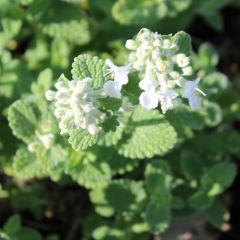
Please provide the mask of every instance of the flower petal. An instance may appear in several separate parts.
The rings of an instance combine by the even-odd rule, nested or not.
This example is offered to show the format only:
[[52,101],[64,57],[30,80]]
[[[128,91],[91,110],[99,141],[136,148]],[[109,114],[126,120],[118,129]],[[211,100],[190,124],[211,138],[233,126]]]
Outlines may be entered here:
[[107,81],[103,86],[103,89],[108,96],[115,98],[120,99],[122,95],[121,94],[121,85],[117,82],[110,80],[111,81]]
[[140,105],[144,107],[145,108],[149,109],[153,109],[157,107],[158,105],[158,95],[152,91],[147,91],[149,92],[145,92],[141,93],[140,98],[139,96]]

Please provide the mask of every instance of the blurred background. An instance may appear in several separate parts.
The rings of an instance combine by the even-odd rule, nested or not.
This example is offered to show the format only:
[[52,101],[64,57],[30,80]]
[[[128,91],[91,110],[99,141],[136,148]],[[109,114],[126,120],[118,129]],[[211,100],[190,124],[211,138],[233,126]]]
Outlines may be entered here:
[[[212,67],[223,73],[229,80],[233,90],[222,97],[221,102],[228,109],[225,113],[226,123],[230,123],[237,132],[240,128],[240,98],[239,94],[240,86],[240,2],[236,0],[86,0],[0,0],[0,163],[0,226],[2,226],[10,216],[16,213],[20,214],[24,224],[39,231],[45,236],[50,235],[48,239],[78,240],[77,234],[81,229],[76,213],[84,216],[85,210],[89,205],[87,191],[76,184],[65,185],[60,182],[58,184],[46,179],[36,181],[32,180],[27,185],[23,182],[15,180],[12,168],[13,157],[20,141],[15,138],[10,130],[6,116],[7,107],[17,99],[31,92],[38,91],[34,83],[42,78],[56,80],[62,72],[70,78],[70,71],[73,58],[82,53],[87,53],[105,58],[111,58],[118,64],[127,63],[128,53],[124,46],[127,39],[132,38],[141,28],[145,27],[163,34],[173,34],[180,30],[188,32],[192,38],[193,49],[195,53],[193,60],[196,69],[204,68],[206,72]],[[215,237],[205,239],[208,234],[195,239],[204,240],[208,239],[229,240],[240,240],[240,175],[238,175],[233,185],[222,197],[229,207],[232,216],[228,226],[221,230],[212,229],[210,226],[208,230]],[[182,240],[193,239],[186,236]],[[239,159],[233,159],[239,165]],[[74,219],[73,224],[68,221]],[[171,240],[170,235],[167,239]]]

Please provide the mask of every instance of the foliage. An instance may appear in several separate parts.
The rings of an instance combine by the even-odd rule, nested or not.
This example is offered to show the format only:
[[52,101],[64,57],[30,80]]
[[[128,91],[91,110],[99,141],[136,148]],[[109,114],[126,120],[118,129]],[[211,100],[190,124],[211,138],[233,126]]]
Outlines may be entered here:
[[[240,117],[240,104],[239,85],[230,84],[227,76],[217,70],[219,59],[217,51],[208,43],[201,44],[195,53],[192,49],[191,36],[182,31],[189,25],[196,15],[200,15],[215,29],[219,31],[224,27],[220,12],[223,7],[233,1],[229,0],[219,1],[198,1],[184,0],[180,1],[146,0],[105,0],[103,5],[101,1],[89,0],[0,0],[0,163],[1,173],[7,180],[0,185],[0,204],[10,204],[11,213],[20,213],[9,218],[4,224],[1,218],[0,240],[37,239],[56,240],[67,236],[56,235],[52,231],[42,234],[27,225],[26,216],[41,222],[60,221],[54,214],[63,214],[63,209],[67,208],[65,222],[69,224],[69,236],[74,233],[77,239],[83,238],[100,240],[135,239],[147,239],[150,234],[159,235],[169,227],[173,218],[187,216],[202,211],[213,225],[220,228],[225,222],[223,216],[226,210],[219,196],[232,184],[237,173],[236,166],[232,159],[240,156],[239,146],[240,133],[234,128],[234,121]],[[147,74],[147,65],[143,57],[139,70],[134,57],[142,45],[143,34],[162,41],[164,51],[172,54],[163,56],[160,63],[152,59],[155,77],[163,70],[169,77],[173,71],[181,74],[168,85],[169,89],[177,93],[177,98],[173,98],[170,107],[165,103],[165,97],[158,101],[156,107],[146,108],[139,98],[148,91],[138,86]],[[201,109],[195,110],[188,106],[191,99],[183,96],[185,83],[192,83],[201,78],[199,86],[208,96],[203,97]],[[76,192],[80,191],[82,202],[75,201],[70,207],[75,214],[73,218],[67,215],[69,200],[65,198],[65,189],[72,189]],[[143,25],[166,35],[157,35],[144,28],[134,36]],[[61,97],[66,112],[56,112]],[[121,65],[131,63],[120,70],[116,65],[112,66],[106,58]],[[56,189],[48,191],[49,177],[56,185]],[[172,64],[169,71],[160,68],[169,60]],[[51,88],[51,93],[52,103],[46,100],[46,93]],[[75,110],[69,121],[65,115],[67,111]],[[188,63],[182,67],[176,57],[180,57]],[[189,67],[193,74],[185,74],[184,67]],[[81,99],[67,99],[72,94],[77,98],[81,94]],[[127,71],[128,82],[124,82],[124,75]],[[156,91],[164,87],[157,85]],[[124,46],[124,42],[131,37],[126,43],[127,50]],[[60,190],[60,197],[54,196]],[[107,83],[113,84],[108,90]],[[87,122],[78,122],[79,118]],[[64,126],[66,131],[60,134]],[[64,92],[68,86],[69,93]],[[178,84],[173,83],[181,78]]]

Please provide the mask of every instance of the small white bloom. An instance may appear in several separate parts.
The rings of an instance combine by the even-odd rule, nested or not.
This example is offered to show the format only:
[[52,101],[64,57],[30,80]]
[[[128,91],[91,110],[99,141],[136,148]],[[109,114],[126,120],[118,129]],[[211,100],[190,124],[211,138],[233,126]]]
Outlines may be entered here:
[[136,46],[136,44],[134,40],[130,39],[128,40],[127,40],[125,45],[127,49],[128,48],[130,50],[135,50]]
[[188,99],[189,103],[189,104],[191,107],[191,108],[196,110],[200,108],[201,106],[201,99],[197,96],[196,91],[200,92],[201,94],[205,96],[206,94],[203,92],[197,87],[199,83],[200,79],[201,78],[198,78],[194,81],[187,81],[184,83],[183,90],[183,97]]
[[121,92],[121,84],[120,86],[119,82],[114,81],[110,80],[111,81],[107,81],[103,86],[103,89],[106,94],[111,97],[119,99],[122,97]]
[[122,85],[124,85],[128,83],[128,76],[130,69],[129,65],[119,67],[113,64],[113,63],[110,59],[106,59],[106,63],[109,67],[110,68],[110,72],[113,73],[114,77],[114,81],[115,81],[121,84]]
[[158,98],[158,94],[152,90],[149,90],[151,91],[142,92],[139,98],[140,104],[142,106],[147,109],[153,109],[157,107],[158,105],[159,100]]
[[176,58],[176,62],[178,65],[178,66],[182,68],[183,67],[185,67],[189,65],[189,59],[185,54],[181,53],[179,54],[177,54]]
[[55,98],[56,92],[51,90],[48,90],[45,94],[46,99],[49,101],[53,101]]
[[145,76],[144,74],[144,79],[139,82],[139,87],[144,90],[147,91],[152,90],[150,89],[155,89],[158,84],[158,81],[153,79],[152,68],[151,64],[148,63],[146,69]]
[[185,76],[191,76],[193,74],[193,70],[191,66],[186,66],[188,67],[183,67],[182,69],[184,77]]
[[164,80],[161,84],[161,88],[159,96],[160,101],[161,105],[161,108],[163,113],[166,113],[166,111],[173,108],[174,107],[173,103],[173,99],[174,99],[179,95],[176,92],[168,88],[167,84]]

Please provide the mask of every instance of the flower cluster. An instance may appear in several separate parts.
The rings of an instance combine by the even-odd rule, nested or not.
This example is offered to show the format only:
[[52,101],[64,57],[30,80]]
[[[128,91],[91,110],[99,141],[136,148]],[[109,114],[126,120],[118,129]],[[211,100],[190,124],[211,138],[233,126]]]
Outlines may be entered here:
[[177,97],[180,96],[182,89],[182,97],[188,99],[190,106],[194,109],[198,109],[201,105],[201,101],[195,92],[197,91],[204,95],[204,93],[199,89],[197,87],[199,80],[193,81],[189,81],[185,79],[187,76],[191,76],[193,71],[191,66],[189,57],[182,53],[177,53],[178,47],[169,35],[168,36],[164,36],[157,33],[154,33],[147,29],[142,29],[137,36],[135,40],[128,40],[126,43],[126,47],[131,51],[129,58],[130,65],[134,70],[139,72],[140,78],[143,79],[139,82],[139,86],[143,91],[139,98],[140,104],[147,109],[153,109],[158,107],[159,102],[160,103],[163,114],[168,110],[173,108],[177,102]]
[[46,98],[50,101],[54,101],[55,110],[54,112],[55,116],[59,119],[59,127],[61,130],[61,134],[69,133],[72,128],[83,129],[87,130],[92,136],[96,134],[102,129],[98,125],[105,120],[105,114],[101,112],[98,108],[98,104],[97,99],[101,97],[101,92],[95,91],[91,88],[92,80],[91,78],[87,78],[80,80],[73,80],[69,81],[62,75],[59,79],[55,86],[57,91],[48,90],[46,93]]

